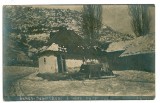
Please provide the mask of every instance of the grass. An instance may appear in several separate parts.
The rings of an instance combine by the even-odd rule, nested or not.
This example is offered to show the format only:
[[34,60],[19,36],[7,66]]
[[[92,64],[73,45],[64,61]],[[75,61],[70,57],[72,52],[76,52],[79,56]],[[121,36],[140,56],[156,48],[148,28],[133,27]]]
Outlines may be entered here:
[[38,73],[37,76],[47,80],[49,81],[53,81],[66,80],[82,80],[86,78],[87,77],[83,74],[78,72],[73,72],[69,73]]
[[[115,73],[113,74],[120,75],[114,78],[96,79],[90,79],[78,80],[72,79],[74,80],[69,79],[54,81],[45,79],[41,80],[37,80],[26,78],[19,81],[21,85],[20,85],[27,97],[28,96],[154,96],[155,94],[155,77],[154,73],[146,72],[142,71],[130,70],[126,70],[122,71],[112,71]],[[36,74],[31,76],[33,77],[31,78],[35,78],[37,77]]]
[[[89,77],[89,75],[84,71],[71,71],[73,72],[59,73],[38,73],[37,76],[47,80],[49,81],[53,81],[66,80],[82,80],[90,78]],[[114,76],[113,72],[111,71],[107,72],[101,71],[101,76],[105,77],[106,76]],[[94,77],[92,77],[89,79],[93,78],[100,79],[100,77],[98,77],[98,73],[94,73],[94,76],[93,73],[92,72],[92,76]]]
[[[68,73],[62,74],[64,73],[46,74],[41,74],[33,73],[37,70],[36,68],[20,67],[5,67],[4,70],[4,77],[5,75],[4,81],[12,80],[13,87],[10,86],[10,84],[5,84],[5,89],[10,88],[10,91],[5,92],[5,96],[155,96],[155,74],[150,72],[141,71],[133,70],[113,71],[114,75],[119,75],[114,78],[96,79],[82,79],[80,80],[76,79],[76,76],[79,77],[76,73],[79,73],[77,72]],[[9,78],[5,76],[10,75],[10,79],[6,79]],[[37,79],[37,78],[39,75],[39,79]]]
[[3,69],[3,84],[4,96],[7,95],[9,95],[11,90],[13,87],[16,81],[24,77],[37,71],[37,68],[33,67],[16,66],[4,66]]

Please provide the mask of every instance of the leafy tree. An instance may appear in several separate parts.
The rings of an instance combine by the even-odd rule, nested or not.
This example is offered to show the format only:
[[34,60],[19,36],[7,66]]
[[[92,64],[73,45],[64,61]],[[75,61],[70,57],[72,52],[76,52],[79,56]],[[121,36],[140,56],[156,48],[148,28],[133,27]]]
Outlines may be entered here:
[[136,36],[139,37],[137,36],[142,36],[148,34],[150,31],[150,25],[151,17],[148,9],[149,7],[149,5],[135,4],[134,5],[130,5],[128,6],[129,10],[129,14],[131,18],[131,23],[132,29]]
[[95,41],[99,34],[99,30],[101,29],[102,19],[102,6],[100,5],[84,5],[83,7],[82,16],[83,20],[82,25],[83,32],[86,36],[87,40],[88,38],[91,46],[93,40],[94,41]]

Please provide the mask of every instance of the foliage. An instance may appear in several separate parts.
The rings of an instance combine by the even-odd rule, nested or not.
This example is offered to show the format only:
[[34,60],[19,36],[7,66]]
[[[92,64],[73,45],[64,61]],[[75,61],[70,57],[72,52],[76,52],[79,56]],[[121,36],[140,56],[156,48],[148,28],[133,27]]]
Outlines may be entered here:
[[134,4],[136,5],[131,5],[127,6],[129,7],[129,13],[131,17],[131,24],[133,32],[137,35],[135,36],[142,36],[148,34],[150,31],[150,25],[151,17],[148,9],[149,7],[149,5]]
[[95,40],[99,34],[99,30],[101,29],[102,21],[102,6],[100,5],[84,5],[83,8],[82,16],[83,20],[82,25],[83,32],[89,40],[91,43],[91,40]]
[[135,36],[130,34],[125,34],[118,31],[113,30],[112,28],[108,26],[106,26],[102,27],[102,29],[100,31],[100,37],[98,39],[99,42],[103,43],[107,43],[114,42],[123,41],[130,40],[135,38]]
[[49,35],[45,35],[53,31],[55,27],[63,26],[67,27],[67,29],[73,30],[78,34],[83,34],[80,32],[81,26],[80,27],[81,19],[81,13],[77,11],[73,10],[53,9],[39,8],[31,6],[3,6],[3,36],[4,56],[6,60],[5,61],[9,60],[10,61],[17,59],[18,55],[23,54],[25,54],[25,57],[29,55],[32,60],[35,57],[32,57],[40,48],[44,46],[47,41]]
[[81,20],[81,18],[80,20],[81,14],[77,11],[66,9],[68,10],[56,9],[36,8],[35,8],[31,6],[4,6],[4,13],[3,11],[4,17],[4,25],[8,31],[13,32],[19,33],[32,34],[48,32],[53,31],[53,28],[56,27],[61,26],[65,26],[71,29],[72,29],[71,26],[76,25],[78,28],[74,28],[76,29],[80,29],[80,25],[79,28],[78,26]]
[[[94,44],[93,41],[99,40],[98,35],[99,36],[103,36],[99,34],[102,34],[108,37],[107,38],[99,41],[106,42],[108,38],[109,35],[109,39],[113,37],[116,36],[113,40],[111,39],[111,41],[117,40],[121,35],[122,34],[116,35],[112,35],[113,31],[115,30],[110,30],[111,34],[107,32],[109,28],[104,29],[100,29],[102,24],[101,13],[102,15],[102,7],[99,5],[84,5],[84,8],[82,12],[80,11],[71,10],[67,9],[59,9],[45,8],[30,6],[17,6],[13,5],[15,6],[3,6],[3,51],[5,59],[10,60],[14,60],[18,58],[22,58],[23,60],[28,57],[33,60],[37,60],[35,54],[44,46],[46,46],[46,43],[50,37],[49,35],[51,32],[55,32],[57,27],[64,26],[68,29],[66,30],[72,30],[77,34],[83,37],[85,37],[89,39],[91,36],[92,40],[92,44]],[[90,44],[91,40],[87,40],[86,44]],[[124,36],[122,38],[126,36],[124,34]],[[117,34],[117,32],[114,33]]]

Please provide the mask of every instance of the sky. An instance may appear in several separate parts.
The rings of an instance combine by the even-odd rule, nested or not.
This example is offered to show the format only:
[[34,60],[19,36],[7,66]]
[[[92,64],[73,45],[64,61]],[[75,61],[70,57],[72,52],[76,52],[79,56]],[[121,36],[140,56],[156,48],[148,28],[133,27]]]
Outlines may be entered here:
[[[117,31],[127,34],[134,34],[131,28],[131,27],[130,23],[131,19],[128,13],[128,5],[102,5],[103,9],[102,14],[102,20],[103,24],[104,24],[111,27],[112,28]],[[52,8],[67,9],[76,10],[81,11],[82,9],[82,5],[41,5],[40,7],[48,8]],[[153,6],[151,9],[150,7],[150,12],[152,16],[151,23],[151,32],[155,32],[155,11]],[[34,7],[39,7],[38,5]]]

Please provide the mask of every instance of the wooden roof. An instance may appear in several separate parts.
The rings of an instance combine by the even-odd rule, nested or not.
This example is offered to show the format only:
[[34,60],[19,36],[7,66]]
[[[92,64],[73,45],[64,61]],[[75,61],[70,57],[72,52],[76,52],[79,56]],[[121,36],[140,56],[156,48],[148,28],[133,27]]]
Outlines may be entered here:
[[59,45],[69,47],[67,46],[71,46],[74,45],[72,46],[78,45],[76,46],[81,45],[83,45],[84,41],[83,38],[78,35],[72,30],[68,30],[64,27],[61,27],[58,32],[52,33],[51,37],[50,35],[50,40],[47,42],[50,44],[55,43]]
[[131,45],[126,46],[126,50],[119,56],[122,57],[127,56],[140,54],[153,53],[155,52],[155,36],[153,35],[145,35],[147,36],[143,36],[133,40],[132,41],[130,44]]
[[124,51],[127,45],[128,45],[133,41],[131,40],[127,41],[123,41],[110,43],[108,47],[105,51],[108,52],[113,52],[120,51]]
[[112,43],[108,45],[110,46],[104,51],[109,52],[124,51],[120,56],[121,57],[133,55],[148,53],[153,53],[155,50],[155,38],[154,34],[149,34],[147,35],[138,37],[132,40],[125,41],[115,42]]

